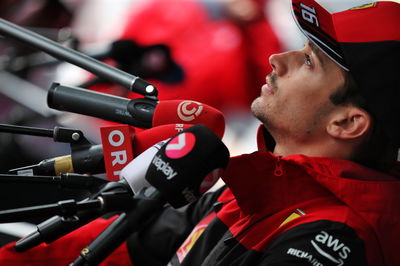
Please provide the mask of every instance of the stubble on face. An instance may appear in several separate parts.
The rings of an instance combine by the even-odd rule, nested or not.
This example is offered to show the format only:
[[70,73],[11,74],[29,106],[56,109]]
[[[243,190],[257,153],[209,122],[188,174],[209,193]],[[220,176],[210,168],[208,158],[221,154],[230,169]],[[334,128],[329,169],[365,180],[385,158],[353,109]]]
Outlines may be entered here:
[[[315,107],[315,112],[311,119],[307,122],[303,120],[299,120],[296,113],[300,110],[293,110],[284,105],[284,103],[273,100],[268,100],[268,97],[273,97],[276,95],[267,95],[261,91],[261,95],[252,102],[251,109],[254,116],[258,119],[268,128],[271,133],[274,131],[279,131],[282,138],[286,135],[290,136],[292,131],[303,127],[303,134],[299,134],[302,132],[297,132],[298,136],[305,134],[304,137],[311,136],[321,122],[334,108],[330,101],[322,103]],[[273,72],[268,75],[268,80],[269,86],[275,94],[278,93],[279,89],[277,82],[277,75]],[[277,118],[283,119],[277,112],[286,114],[286,120],[292,121],[293,124],[288,128],[285,127],[285,124]],[[308,124],[302,124],[306,122]]]
[[318,106],[313,117],[308,125],[308,126],[305,133],[308,135],[312,135],[312,134],[317,126],[321,124],[324,119],[325,118],[333,111],[334,107],[328,100],[325,104],[320,104],[322,105]]
[[[271,104],[270,100],[269,102],[264,101],[264,97],[271,97],[268,95],[264,95],[266,94],[262,91],[260,96],[258,97],[252,102],[251,106],[251,110],[254,116],[258,119],[264,124],[268,124],[269,126],[273,126],[273,123],[269,114],[268,110],[271,110]],[[278,89],[276,82],[277,77],[275,73],[273,72],[267,76],[269,86],[273,93],[277,93]]]

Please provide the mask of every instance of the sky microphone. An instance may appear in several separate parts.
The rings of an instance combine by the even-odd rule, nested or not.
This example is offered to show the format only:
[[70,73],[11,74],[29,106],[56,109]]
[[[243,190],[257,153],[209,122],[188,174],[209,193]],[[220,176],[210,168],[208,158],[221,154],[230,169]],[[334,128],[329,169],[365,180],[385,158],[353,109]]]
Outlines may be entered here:
[[194,101],[184,100],[158,101],[149,97],[134,99],[130,99],[80,88],[61,85],[57,83],[53,83],[48,93],[47,102],[49,107],[55,109],[99,118],[118,123],[125,124],[141,128],[148,128],[164,124],[180,123],[185,124],[204,124],[213,130],[216,134],[222,138],[225,127],[225,120],[223,114],[218,110],[208,105]]
[[[218,173],[217,171],[208,171],[209,168],[220,169],[212,166],[222,164],[218,159],[227,157],[226,153],[225,146],[217,135],[208,128],[200,124],[195,126],[191,126],[172,138],[169,138],[154,145],[138,156],[137,159],[132,161],[123,168],[120,174],[120,178],[126,180],[134,193],[137,194],[143,187],[150,186],[148,179],[157,187],[161,186],[160,190],[164,189],[168,186],[179,190],[178,183],[173,183],[163,184],[162,182],[165,178],[158,176],[156,172],[151,172],[154,166],[149,167],[150,162],[157,167],[163,173],[169,174],[165,179],[176,181],[184,175],[189,174],[202,177],[202,185],[196,184],[191,185],[199,185],[199,190],[193,195],[198,195],[203,193],[211,187],[215,183]],[[169,164],[174,163],[177,167],[175,171]],[[147,170],[147,178],[134,178],[138,176],[145,176]],[[170,145],[164,146],[167,141]],[[211,155],[207,152],[215,152]],[[149,162],[149,164],[145,164],[142,162]],[[179,175],[182,170],[183,174]],[[171,159],[175,159],[172,163]],[[157,151],[160,154],[156,155]],[[203,169],[196,169],[199,167]],[[171,154],[175,154],[171,157]]]
[[213,183],[205,178],[214,171],[220,169],[225,168],[229,159],[229,151],[220,138],[205,126],[201,124],[197,124],[180,133],[172,138],[165,144],[160,149],[154,157],[146,173],[146,179],[151,185],[157,189],[165,200],[175,208],[179,208],[196,200],[218,180],[216,178]]

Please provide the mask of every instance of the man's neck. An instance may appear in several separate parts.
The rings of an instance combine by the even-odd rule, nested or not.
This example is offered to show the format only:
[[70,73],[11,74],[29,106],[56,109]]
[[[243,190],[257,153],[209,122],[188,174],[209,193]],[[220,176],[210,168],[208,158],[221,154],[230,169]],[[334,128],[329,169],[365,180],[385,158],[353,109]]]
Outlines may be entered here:
[[313,142],[305,143],[290,143],[286,141],[284,142],[277,141],[273,153],[278,156],[286,156],[290,155],[299,154],[305,155],[311,157],[325,157],[345,159],[349,160],[351,156],[350,151],[352,150],[351,147],[345,147],[334,141],[326,140],[328,141],[320,141],[314,140]]

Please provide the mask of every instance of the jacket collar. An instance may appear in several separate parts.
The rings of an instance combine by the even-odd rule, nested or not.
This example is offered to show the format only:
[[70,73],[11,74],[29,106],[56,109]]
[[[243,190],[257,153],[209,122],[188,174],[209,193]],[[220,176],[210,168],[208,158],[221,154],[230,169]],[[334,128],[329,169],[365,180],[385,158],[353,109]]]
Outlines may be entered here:
[[294,155],[283,157],[278,157],[267,151],[263,150],[255,153],[232,157],[222,178],[234,195],[244,215],[251,215],[264,216],[306,201],[321,197],[334,197],[360,213],[367,212],[380,213],[384,212],[400,214],[399,208],[395,206],[400,200],[400,180],[346,160],[298,155]]

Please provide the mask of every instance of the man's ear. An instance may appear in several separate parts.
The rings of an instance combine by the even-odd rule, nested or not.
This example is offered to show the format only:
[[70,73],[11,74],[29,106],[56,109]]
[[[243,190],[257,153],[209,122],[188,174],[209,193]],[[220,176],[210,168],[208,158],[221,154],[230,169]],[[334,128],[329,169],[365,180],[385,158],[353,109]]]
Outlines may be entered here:
[[369,130],[371,126],[371,118],[369,114],[365,111],[357,107],[351,106],[343,106],[338,108],[338,110],[333,113],[327,125],[326,129],[328,134],[333,137],[338,139],[347,140],[354,140],[360,137],[365,135]]

